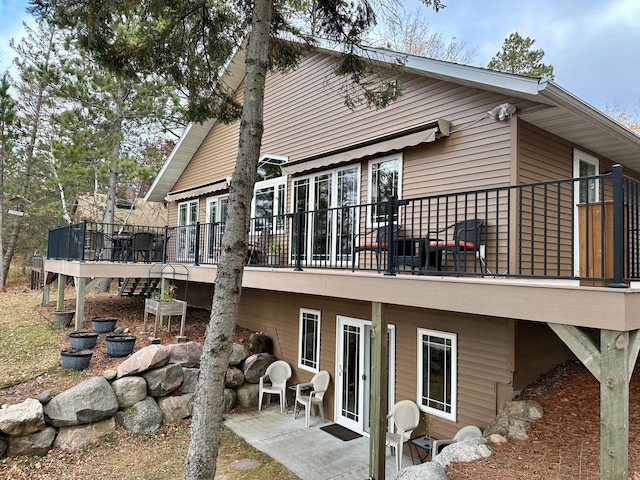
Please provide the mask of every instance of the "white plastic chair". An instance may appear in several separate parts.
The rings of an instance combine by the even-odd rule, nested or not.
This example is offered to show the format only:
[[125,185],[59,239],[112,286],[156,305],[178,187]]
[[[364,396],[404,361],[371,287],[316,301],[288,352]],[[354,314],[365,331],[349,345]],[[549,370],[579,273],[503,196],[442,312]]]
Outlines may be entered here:
[[[263,395],[268,395],[267,403],[270,403],[271,398],[271,394],[276,394],[280,396],[281,413],[285,413],[285,409],[287,405],[286,394],[286,383],[292,374],[291,368],[287,362],[280,360],[278,360],[269,365],[264,375],[259,380],[259,411],[262,407]],[[270,385],[265,385],[265,382],[270,382]]]
[[387,432],[386,437],[386,443],[392,450],[395,453],[397,473],[402,469],[402,458],[403,444],[409,440],[412,432],[419,425],[420,415],[420,410],[416,403],[410,400],[401,400],[395,404],[387,416],[387,418],[392,418],[396,432]]
[[[310,383],[301,383],[296,386],[295,412],[295,416],[297,419],[297,407],[300,405],[305,407],[305,417],[306,427],[309,427],[309,422],[311,411],[314,406],[317,406],[322,418],[322,422],[324,423],[325,419],[323,411],[323,397],[328,388],[330,381],[330,376],[328,371],[320,371],[314,375]],[[312,388],[309,394],[303,394],[305,388]]]
[[462,428],[455,434],[454,438],[450,439],[435,440],[433,443],[432,448],[433,455],[437,455],[441,449],[450,444],[472,438],[479,438],[482,436],[482,432],[479,427],[473,425],[469,425]]

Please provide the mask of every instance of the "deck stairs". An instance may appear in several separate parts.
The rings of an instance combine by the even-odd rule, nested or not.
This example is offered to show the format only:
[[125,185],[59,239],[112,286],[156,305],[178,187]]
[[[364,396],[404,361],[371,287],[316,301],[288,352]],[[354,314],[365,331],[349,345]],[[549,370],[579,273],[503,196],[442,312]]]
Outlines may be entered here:
[[131,277],[122,279],[122,280],[118,289],[118,295],[123,296],[147,296],[149,292],[154,290],[161,280],[157,278],[133,278]]

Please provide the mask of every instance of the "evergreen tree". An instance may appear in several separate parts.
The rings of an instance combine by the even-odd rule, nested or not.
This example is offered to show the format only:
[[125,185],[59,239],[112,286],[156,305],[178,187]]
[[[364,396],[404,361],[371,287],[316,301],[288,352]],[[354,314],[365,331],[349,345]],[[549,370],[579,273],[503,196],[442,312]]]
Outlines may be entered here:
[[488,64],[487,68],[503,72],[539,78],[554,80],[553,66],[542,63],[542,59],[545,53],[542,49],[532,50],[535,40],[528,37],[524,38],[517,32],[513,32],[503,43],[502,51],[497,53]]

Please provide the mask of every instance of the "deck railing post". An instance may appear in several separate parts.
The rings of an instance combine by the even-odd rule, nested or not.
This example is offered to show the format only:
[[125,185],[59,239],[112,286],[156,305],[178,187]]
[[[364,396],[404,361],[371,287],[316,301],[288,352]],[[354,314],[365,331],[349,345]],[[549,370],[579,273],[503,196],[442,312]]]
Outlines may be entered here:
[[86,236],[87,226],[87,222],[88,221],[84,220],[82,222],[79,246],[80,250],[80,260],[81,262],[85,262],[85,246]]
[[162,258],[162,263],[168,263],[167,260],[167,254],[168,234],[169,229],[168,225],[164,225],[164,237],[163,241]]
[[195,227],[195,236],[194,257],[194,266],[198,266],[199,264],[200,248],[200,222],[196,222]]
[[[388,221],[387,224],[387,234],[386,236],[388,245],[387,250],[388,255],[385,275],[390,276],[395,276],[395,272],[396,242],[394,230],[395,218],[397,210],[397,200],[393,197],[387,198],[387,204],[386,208]],[[383,249],[383,245],[378,245],[379,252]]]
[[302,249],[303,221],[303,208],[298,208],[295,215],[296,229],[296,258],[294,271],[302,271],[301,264]]
[[612,167],[613,189],[613,282],[608,286],[612,288],[627,288],[628,286],[623,282],[624,262],[624,238],[625,234],[624,227],[624,187],[622,166],[617,164]]

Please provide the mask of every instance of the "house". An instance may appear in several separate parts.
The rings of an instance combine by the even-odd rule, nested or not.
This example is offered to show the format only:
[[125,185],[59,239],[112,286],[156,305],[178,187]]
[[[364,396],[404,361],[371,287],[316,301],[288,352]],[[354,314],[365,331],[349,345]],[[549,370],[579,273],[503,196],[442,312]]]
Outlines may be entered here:
[[[166,205],[162,202],[148,202],[140,198],[125,199],[117,199],[114,214],[114,223],[119,226],[134,225],[144,225],[162,227],[167,225],[167,210]],[[99,222],[103,221],[106,202],[106,194],[97,194],[93,195],[80,195],[74,201],[70,213],[71,220],[74,224],[82,221]]]
[[[268,75],[265,96],[264,131],[238,324],[270,335],[277,356],[293,365],[293,383],[307,381],[318,370],[328,370],[333,380],[324,407],[332,421],[365,435],[369,430],[372,349],[370,343],[378,309],[383,305],[388,327],[388,400],[414,399],[424,413],[420,430],[447,439],[465,424],[485,427],[502,403],[550,368],[575,353],[598,378],[612,381],[611,403],[620,398],[637,358],[640,298],[638,287],[640,138],[553,82],[374,49],[368,53],[382,65],[397,65],[387,73],[403,92],[400,99],[385,109],[346,108],[342,99],[343,80],[332,75],[337,53],[321,48],[290,73]],[[227,192],[237,153],[238,123],[224,124],[213,121],[189,125],[146,196],[147,201],[168,202],[169,231],[163,263],[188,265],[188,302],[209,307],[227,205]],[[49,256],[46,269],[77,277],[150,275],[149,265],[81,262]],[[226,82],[241,94],[243,55],[240,50],[229,66]],[[614,426],[623,425],[625,412],[608,405],[605,395],[602,407]],[[473,234],[447,227],[477,220]]]

